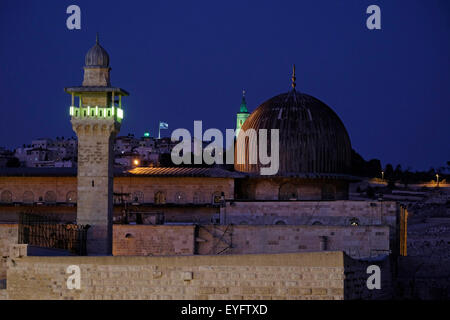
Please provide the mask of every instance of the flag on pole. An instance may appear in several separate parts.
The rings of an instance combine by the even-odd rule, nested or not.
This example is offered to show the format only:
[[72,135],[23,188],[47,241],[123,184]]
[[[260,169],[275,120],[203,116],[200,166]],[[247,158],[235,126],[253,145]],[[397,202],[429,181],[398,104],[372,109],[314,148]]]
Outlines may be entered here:
[[168,123],[160,121],[159,122],[158,135],[158,139],[160,139],[160,130],[163,129],[168,129]]
[[159,128],[162,129],[168,129],[168,123],[160,121],[159,124]]

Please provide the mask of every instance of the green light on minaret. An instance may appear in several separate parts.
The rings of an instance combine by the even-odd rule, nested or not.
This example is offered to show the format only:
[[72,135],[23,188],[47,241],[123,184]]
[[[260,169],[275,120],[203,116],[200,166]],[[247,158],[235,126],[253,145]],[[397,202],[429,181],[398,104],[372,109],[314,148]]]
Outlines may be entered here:
[[245,97],[245,90],[243,90],[243,93],[240,108],[240,112],[237,113],[236,128],[236,137],[237,137],[239,133],[241,128],[247,119],[250,115],[249,111],[248,113],[247,105]]
[[144,137],[150,137],[150,133],[149,132],[145,132],[144,135]]

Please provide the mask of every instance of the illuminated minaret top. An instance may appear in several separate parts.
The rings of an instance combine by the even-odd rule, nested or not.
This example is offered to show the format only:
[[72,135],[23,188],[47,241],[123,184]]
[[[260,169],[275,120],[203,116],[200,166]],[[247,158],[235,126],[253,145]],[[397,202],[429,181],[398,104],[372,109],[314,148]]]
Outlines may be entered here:
[[237,137],[244,123],[250,115],[249,111],[248,113],[247,105],[245,97],[245,95],[246,93],[244,89],[242,93],[242,98],[240,108],[240,110],[237,114],[236,127],[236,137]]

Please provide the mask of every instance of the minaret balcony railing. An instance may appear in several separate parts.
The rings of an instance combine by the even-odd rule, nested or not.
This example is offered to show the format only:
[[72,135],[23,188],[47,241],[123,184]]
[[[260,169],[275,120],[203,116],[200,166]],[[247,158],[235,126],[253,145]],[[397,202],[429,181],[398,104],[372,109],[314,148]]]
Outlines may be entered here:
[[84,107],[80,107],[70,106],[69,112],[71,117],[76,118],[84,118],[107,119],[113,119],[119,122],[123,121],[124,114],[123,109],[115,106],[107,107],[90,106]]

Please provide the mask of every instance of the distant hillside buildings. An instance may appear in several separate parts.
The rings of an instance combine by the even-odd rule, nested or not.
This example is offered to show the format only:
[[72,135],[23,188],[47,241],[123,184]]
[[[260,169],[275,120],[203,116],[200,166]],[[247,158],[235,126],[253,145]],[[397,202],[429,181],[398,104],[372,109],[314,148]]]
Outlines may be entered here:
[[[47,138],[40,138],[32,141],[31,144],[17,148],[13,151],[0,147],[0,167],[20,167],[46,168],[77,167],[77,139],[73,137],[69,138],[59,137],[55,139]],[[143,137],[137,138],[131,133],[126,136],[121,136],[117,137],[114,144],[115,166],[125,169],[129,169],[138,166],[160,166],[164,160],[162,158],[168,158],[172,149],[178,142],[171,142],[170,137],[158,139],[146,134]]]

